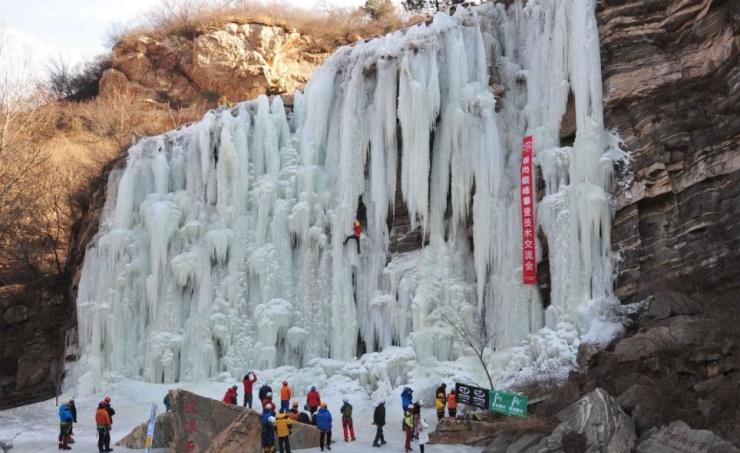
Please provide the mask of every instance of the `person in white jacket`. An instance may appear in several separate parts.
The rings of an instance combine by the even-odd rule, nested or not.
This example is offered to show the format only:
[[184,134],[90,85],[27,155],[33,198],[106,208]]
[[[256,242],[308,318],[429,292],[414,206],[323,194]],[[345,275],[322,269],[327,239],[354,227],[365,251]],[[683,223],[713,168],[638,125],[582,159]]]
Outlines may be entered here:
[[426,421],[423,417],[420,421],[418,428],[418,438],[420,453],[424,453],[424,448],[425,444],[429,441],[429,436],[428,432],[429,426]]

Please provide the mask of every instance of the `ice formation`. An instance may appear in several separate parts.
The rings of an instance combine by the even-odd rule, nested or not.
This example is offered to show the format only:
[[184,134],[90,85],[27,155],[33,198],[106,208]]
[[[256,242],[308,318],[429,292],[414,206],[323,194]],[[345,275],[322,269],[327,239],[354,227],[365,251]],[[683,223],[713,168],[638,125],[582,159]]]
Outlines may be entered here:
[[[282,365],[305,366],[313,359],[351,360],[364,352],[366,361],[376,361],[379,352],[402,347],[416,360],[452,361],[467,353],[451,336],[450,318],[494,337],[497,351],[519,347],[520,353],[488,358],[499,373],[513,355],[518,366],[544,366],[548,360],[567,360],[604,305],[612,303],[613,255],[610,249],[610,214],[607,192],[612,165],[602,119],[601,76],[594,0],[531,0],[506,7],[492,3],[435,15],[434,21],[336,51],[315,73],[288,115],[280,97],[260,99],[209,112],[202,121],[134,145],[124,166],[112,172],[98,234],[88,248],[79,288],[80,388],[95,391],[106,373],[162,382],[206,379],[225,372],[237,377],[248,369],[264,369]],[[532,135],[539,180],[545,184],[536,219],[547,240],[552,281],[548,308],[544,307],[538,286],[521,284],[521,218],[519,200],[521,146],[524,135]],[[392,253],[389,217],[399,201],[406,206],[411,226],[422,232],[425,246],[413,253]],[[561,147],[561,123],[570,96],[575,106],[577,130],[573,146]],[[359,211],[363,213],[362,253],[356,253],[354,242],[342,245]],[[493,84],[503,88],[499,100],[494,95]]]

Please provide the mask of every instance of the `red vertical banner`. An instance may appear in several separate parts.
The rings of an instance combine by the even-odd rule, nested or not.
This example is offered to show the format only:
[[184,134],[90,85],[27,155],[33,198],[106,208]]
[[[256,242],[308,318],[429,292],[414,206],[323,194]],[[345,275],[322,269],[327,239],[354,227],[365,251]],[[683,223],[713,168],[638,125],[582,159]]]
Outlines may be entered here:
[[534,204],[535,194],[533,189],[534,177],[532,142],[532,136],[526,136],[523,141],[523,149],[520,175],[521,179],[520,193],[521,197],[523,241],[523,254],[522,258],[523,280],[523,284],[537,284],[536,270],[535,231]]

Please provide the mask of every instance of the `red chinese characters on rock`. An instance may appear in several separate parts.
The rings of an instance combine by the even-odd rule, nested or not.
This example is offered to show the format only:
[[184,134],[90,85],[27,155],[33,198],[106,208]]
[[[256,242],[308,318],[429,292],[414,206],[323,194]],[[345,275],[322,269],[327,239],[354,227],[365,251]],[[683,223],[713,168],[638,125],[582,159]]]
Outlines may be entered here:
[[534,176],[533,163],[532,140],[532,136],[526,136],[523,141],[523,149],[521,169],[520,175],[521,179],[521,186],[520,190],[522,214],[523,242],[523,284],[537,284],[536,270],[535,232],[534,205],[535,196],[533,188]]
[[[194,440],[190,439],[191,434],[199,434],[199,432],[197,424],[197,420],[193,418],[186,418],[185,423],[184,429],[187,437],[186,448],[186,453],[193,453],[196,449],[196,445]],[[184,414],[197,414],[198,412],[196,401],[186,401],[184,404]]]

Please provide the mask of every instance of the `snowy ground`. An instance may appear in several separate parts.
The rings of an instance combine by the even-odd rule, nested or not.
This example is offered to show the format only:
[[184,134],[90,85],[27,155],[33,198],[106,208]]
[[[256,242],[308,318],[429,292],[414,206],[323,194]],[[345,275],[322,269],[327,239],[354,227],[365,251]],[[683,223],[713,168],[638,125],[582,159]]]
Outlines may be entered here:
[[[171,386],[160,384],[151,384],[129,380],[110,385],[106,394],[98,394],[91,397],[77,397],[71,393],[60,396],[60,402],[73,395],[78,411],[78,422],[74,427],[76,443],[72,444],[73,451],[97,452],[97,443],[94,416],[98,401],[110,395],[112,406],[116,411],[113,422],[112,444],[127,434],[137,425],[147,420],[151,402],[158,403],[158,410],[163,410],[162,399]],[[387,422],[385,433],[388,444],[381,449],[371,447],[376,428],[371,425],[374,405],[363,389],[332,387],[319,389],[335,419],[339,420],[339,410],[344,396],[348,397],[354,409],[355,432],[357,441],[349,443],[343,441],[341,423],[335,421],[333,432],[333,452],[401,451],[403,443],[403,434],[400,430],[401,419],[400,388],[396,388],[387,399]],[[10,453],[41,452],[56,452],[59,427],[56,402],[52,400],[0,412],[0,440],[13,439],[14,448]],[[177,386],[202,395],[221,400],[230,382],[209,382],[202,384],[183,384]],[[426,452],[473,453],[481,452],[482,448],[445,445],[427,445]],[[436,411],[431,407],[424,407],[422,415],[430,425],[432,431],[437,427]],[[116,451],[134,451],[112,445]],[[318,447],[300,451],[319,452]],[[299,401],[305,401],[305,392],[298,396]],[[160,449],[155,451],[164,453],[169,450]],[[241,387],[238,400],[242,402]],[[418,452],[418,444],[414,444],[414,450]]]

